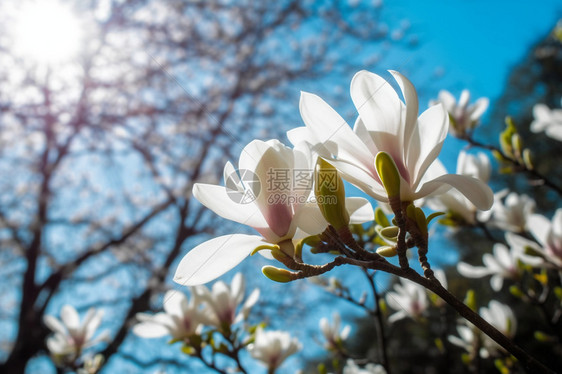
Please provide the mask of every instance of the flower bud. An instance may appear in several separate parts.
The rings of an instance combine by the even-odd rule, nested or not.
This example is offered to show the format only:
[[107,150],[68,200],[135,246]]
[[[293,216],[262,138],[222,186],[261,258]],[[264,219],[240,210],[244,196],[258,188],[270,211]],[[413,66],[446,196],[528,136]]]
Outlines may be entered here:
[[375,222],[381,226],[384,227],[390,226],[390,223],[386,215],[383,210],[379,207],[378,206],[375,210]]
[[393,257],[397,255],[397,252],[396,247],[392,246],[380,246],[375,252],[384,257]]
[[387,238],[392,239],[397,237],[399,232],[399,228],[396,226],[390,226],[380,229],[379,234],[385,238]]
[[315,192],[317,203],[325,219],[337,230],[349,225],[350,218],[345,206],[345,190],[343,181],[334,167],[322,158],[318,158],[316,169]]
[[265,276],[274,281],[282,283],[286,283],[294,280],[298,278],[298,274],[290,271],[272,266],[267,265],[262,268],[262,272]]
[[532,161],[532,157],[531,152],[528,148],[526,149],[524,149],[522,155],[523,162],[526,168],[530,170],[532,170],[534,169]]
[[393,159],[388,153],[384,152],[378,152],[375,158],[375,167],[389,198],[400,197],[400,175],[396,165]]

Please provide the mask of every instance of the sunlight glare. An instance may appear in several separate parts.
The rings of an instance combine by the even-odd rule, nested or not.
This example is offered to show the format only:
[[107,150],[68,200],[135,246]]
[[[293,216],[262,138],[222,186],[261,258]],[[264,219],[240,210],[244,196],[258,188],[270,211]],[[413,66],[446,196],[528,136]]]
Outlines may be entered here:
[[76,55],[79,48],[81,36],[81,28],[77,18],[70,9],[57,1],[46,0],[25,3],[19,11],[16,19],[15,36],[15,47],[18,54],[25,58],[30,58],[39,63],[51,64],[65,61]]

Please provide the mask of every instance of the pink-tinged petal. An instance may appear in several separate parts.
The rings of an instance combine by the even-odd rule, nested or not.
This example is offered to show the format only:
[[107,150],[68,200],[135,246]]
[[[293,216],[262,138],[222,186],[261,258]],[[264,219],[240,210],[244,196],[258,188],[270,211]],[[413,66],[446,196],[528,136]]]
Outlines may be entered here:
[[529,230],[533,236],[542,246],[546,246],[548,241],[548,237],[551,227],[551,222],[545,217],[541,215],[537,214],[533,214],[527,218],[527,226]]
[[243,198],[241,194],[228,190],[223,187],[209,184],[196,183],[193,187],[193,195],[199,202],[220,216],[229,220],[257,228],[269,227],[258,207],[253,201],[246,204],[240,203],[234,200]]
[[490,270],[484,267],[473,266],[469,264],[462,262],[461,262],[457,264],[457,269],[460,274],[466,277],[473,278],[480,278],[488,275],[492,273],[491,272]]
[[61,335],[65,335],[67,334],[67,330],[65,326],[55,317],[50,315],[46,315],[42,318],[46,326],[51,330],[56,333],[63,334]]
[[414,132],[418,115],[419,106],[417,93],[412,83],[404,76],[400,73],[396,71],[390,70],[390,72],[399,85],[405,100],[406,108],[406,114],[404,132],[404,140],[403,144],[408,145],[410,141],[410,137]]
[[355,74],[352,80],[350,89],[352,99],[357,110],[364,123],[369,131],[386,132],[395,135],[401,134],[402,114],[402,103],[392,86],[383,78],[373,73],[364,70]]
[[346,205],[346,209],[350,216],[350,224],[361,224],[367,222],[372,222],[374,219],[374,211],[369,201],[363,198],[357,197],[350,197],[345,200]]
[[260,236],[239,234],[235,234],[217,237],[203,243],[194,248],[185,255],[178,266],[173,280],[181,285],[190,286],[203,284],[213,280],[224,274],[233,268],[246,258],[254,249],[261,245],[267,244]]
[[476,206],[479,210],[486,210],[490,209],[493,203],[493,192],[485,183],[473,177],[451,174],[446,174],[432,180],[423,184],[419,192],[416,193],[416,197],[419,198],[432,194],[443,193],[450,187],[457,189],[461,193]]
[[72,329],[74,330],[79,328],[80,326],[80,319],[78,314],[75,308],[70,305],[64,305],[61,310],[61,319],[63,323],[68,329]]
[[328,226],[328,222],[324,218],[316,202],[308,202],[302,206],[298,213],[293,220],[293,224],[305,233],[299,235],[304,237],[319,234],[323,232]]
[[[304,122],[315,138],[320,144],[340,159],[349,160],[360,164],[367,169],[369,166],[371,152],[357,135],[353,131],[342,117],[329,105],[322,99],[316,95],[304,92],[302,92],[300,102],[300,112]],[[317,153],[322,149],[314,149]]]
[[560,141],[562,141],[562,124],[554,124],[548,127],[547,127],[545,131],[546,135],[553,139]]
[[447,135],[449,124],[449,117],[442,104],[431,107],[422,113],[418,119],[416,130],[412,135],[407,147],[407,165],[411,178],[412,186],[415,190],[426,171],[440,153],[443,143]]

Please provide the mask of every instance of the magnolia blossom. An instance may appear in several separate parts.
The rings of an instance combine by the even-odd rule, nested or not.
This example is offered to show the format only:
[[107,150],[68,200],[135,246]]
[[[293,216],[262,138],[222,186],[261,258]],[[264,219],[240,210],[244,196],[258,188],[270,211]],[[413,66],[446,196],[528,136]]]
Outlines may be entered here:
[[458,103],[452,94],[445,90],[441,90],[438,95],[438,99],[430,102],[430,105],[434,105],[437,103],[442,103],[450,118],[451,126],[449,130],[453,136],[459,137],[463,137],[468,133],[478,126],[481,117],[488,107],[490,101],[486,98],[480,98],[473,104],[469,106],[470,98],[470,93],[467,89],[462,91]]
[[247,319],[251,309],[258,299],[260,293],[259,289],[254,289],[250,295],[237,313],[238,306],[241,304],[244,298],[245,286],[245,281],[242,273],[237,273],[234,277],[229,287],[224,282],[220,281],[214,283],[211,290],[204,286],[196,286],[192,290],[203,303],[203,308],[202,312],[213,325],[219,328],[222,328]]
[[[277,245],[290,256],[294,250],[292,241],[306,236],[318,234],[324,231],[328,225],[316,203],[310,200],[311,186],[303,186],[298,171],[312,172],[315,161],[304,143],[290,148],[275,140],[265,142],[256,140],[244,147],[239,160],[239,170],[253,173],[256,177],[253,183],[258,186],[253,200],[240,202],[233,199],[233,192],[246,190],[231,163],[227,163],[224,169],[224,177],[229,187],[198,183],[193,186],[193,195],[205,206],[224,218],[247,225],[255,229],[260,235],[235,234],[221,236],[202,243],[193,249],[181,260],[173,280],[183,285],[196,285],[208,282],[220,276],[237,265],[257,248],[267,249]],[[350,223],[363,223],[373,219],[373,210],[366,199],[348,198],[345,203],[350,215]],[[261,250],[259,253],[267,257],[268,253]],[[305,178],[303,182],[312,183]]]
[[415,320],[420,318],[429,305],[426,291],[424,287],[405,279],[400,278],[400,283],[395,284],[393,288],[396,292],[388,292],[385,299],[388,305],[397,311],[389,317],[388,321],[392,323],[398,320],[409,317]]
[[557,267],[562,268],[562,207],[556,210],[551,222],[544,216],[536,214],[530,216],[528,220],[528,226],[531,233],[541,246],[542,247],[532,246],[534,249],[543,254],[546,260],[556,265]]
[[[455,218],[471,225],[477,223],[478,209],[462,194],[456,190],[452,189],[441,195],[428,199],[427,204],[430,208],[439,211],[445,211]],[[457,174],[470,176],[479,179],[484,183],[488,183],[491,173],[491,166],[489,158],[482,152],[474,155],[461,151],[457,160]]]
[[57,363],[68,360],[72,361],[78,358],[84,349],[92,346],[106,339],[108,332],[102,332],[97,338],[93,338],[95,333],[101,322],[103,314],[103,311],[90,308],[81,324],[78,313],[75,308],[70,305],[64,305],[61,310],[61,320],[49,315],[44,316],[44,324],[55,333],[46,340],[47,347]]
[[254,343],[250,344],[247,349],[252,357],[260,361],[271,371],[275,370],[290,356],[299,351],[302,347],[302,345],[297,338],[292,338],[288,332],[275,330],[276,331],[264,331],[261,327],[256,330],[255,340]]
[[322,332],[326,340],[325,348],[329,350],[338,350],[341,346],[342,342],[346,340],[352,328],[347,324],[340,332],[341,318],[338,312],[333,313],[333,324],[330,324],[327,318],[322,318],[319,323]]
[[360,368],[352,359],[348,359],[344,368],[343,369],[343,374],[386,374],[386,370],[382,365],[370,363],[365,366],[364,368]]
[[544,104],[538,103],[533,108],[534,119],[530,127],[531,131],[536,133],[545,131],[546,135],[555,140],[562,141],[562,109],[551,109]]
[[[476,339],[481,339],[481,344],[479,351],[479,355],[484,358],[492,356],[497,356],[500,351],[504,349],[486,335],[481,333],[471,324],[464,319],[457,327],[458,337],[453,335],[448,336],[448,340],[455,345],[463,348],[472,355],[476,347]],[[485,307],[480,308],[479,313],[483,318],[508,338],[514,338],[517,328],[517,321],[510,307],[494,300],[491,300],[487,308]]]
[[488,216],[491,216],[491,224],[503,230],[519,233],[527,231],[528,225],[527,221],[530,215],[534,212],[536,204],[532,198],[524,194],[520,195],[514,192],[509,193],[507,189],[499,192],[494,195],[494,204]]
[[136,317],[141,322],[133,327],[133,332],[137,335],[144,338],[157,338],[170,335],[175,341],[177,339],[181,340],[186,339],[195,334],[200,334],[204,323],[208,321],[204,314],[199,310],[199,300],[195,297],[188,301],[187,297],[182,292],[171,290],[165,293],[163,305],[165,311],[153,315],[142,313],[137,313]]
[[482,182],[472,177],[448,174],[443,175],[435,167],[440,164],[436,160],[446,136],[449,123],[448,116],[442,105],[432,106],[418,117],[418,98],[414,86],[401,73],[390,71],[399,84],[406,102],[402,102],[395,91],[381,76],[362,70],[354,76],[351,85],[351,95],[359,116],[352,130],[338,113],[319,97],[309,93],[302,93],[300,104],[301,115],[308,131],[298,133],[309,137],[308,141],[314,144],[314,149],[338,169],[347,180],[377,200],[387,202],[388,198],[375,167],[375,158],[379,152],[384,151],[391,156],[400,174],[400,197],[402,201],[412,201],[429,195],[442,193],[453,187],[458,190],[482,210],[489,209],[493,201],[493,195],[490,189]]
[[484,254],[482,259],[485,266],[473,266],[461,261],[457,266],[457,269],[461,275],[471,278],[480,278],[485,276],[492,275],[490,282],[492,287],[496,292],[502,289],[504,279],[517,280],[521,275],[521,270],[518,265],[518,260],[533,266],[538,266],[543,263],[543,259],[539,257],[525,254],[525,248],[517,236],[511,233],[506,233],[506,240],[509,247],[501,243],[496,243],[493,248],[493,255],[488,253]]

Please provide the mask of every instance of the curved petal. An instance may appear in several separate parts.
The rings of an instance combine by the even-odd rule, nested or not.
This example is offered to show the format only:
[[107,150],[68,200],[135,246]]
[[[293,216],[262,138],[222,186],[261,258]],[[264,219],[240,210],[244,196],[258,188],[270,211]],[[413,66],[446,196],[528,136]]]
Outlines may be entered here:
[[340,159],[350,160],[361,164],[366,168],[370,167],[369,166],[371,152],[357,135],[353,131],[342,117],[329,105],[322,99],[316,95],[304,92],[302,92],[300,102],[300,112],[303,120],[315,139]]
[[533,236],[542,246],[546,246],[548,241],[548,235],[550,231],[551,227],[551,222],[545,217],[539,214],[533,214],[527,218],[527,226],[529,230]]
[[480,278],[489,275],[491,272],[486,268],[485,267],[473,266],[464,262],[459,262],[457,265],[457,271],[462,275],[465,277],[472,278]]
[[59,320],[55,317],[50,315],[46,315],[42,318],[46,326],[54,332],[59,333],[63,335],[67,335],[67,330],[60,320]]
[[406,108],[406,114],[404,132],[404,140],[403,144],[408,145],[410,141],[410,136],[414,133],[414,129],[418,115],[419,108],[418,99],[417,93],[413,85],[407,78],[397,71],[389,70],[392,75],[399,85],[405,100]]
[[181,291],[175,290],[168,290],[164,296],[163,302],[163,306],[164,310],[167,314],[176,316],[181,317],[184,313],[184,305],[181,305],[187,302],[186,297]]
[[133,333],[138,336],[144,338],[157,338],[165,336],[170,334],[169,329],[162,325],[151,321],[147,321],[138,324],[133,327]]
[[293,218],[294,225],[307,234],[306,236],[315,235],[321,233],[325,230],[328,225],[328,223],[323,216],[316,202],[308,202],[302,206],[297,215]]
[[350,216],[350,224],[359,224],[367,222],[372,222],[374,219],[374,211],[370,202],[366,199],[359,197],[349,197],[345,199],[346,209]]
[[[374,174],[368,172],[354,164],[343,160],[334,160],[330,159],[329,162],[331,164],[341,173],[343,178],[377,200],[385,202],[388,201],[384,187],[380,184],[378,175],[375,170]],[[373,164],[374,166],[374,159]]]
[[560,141],[562,141],[562,125],[560,124],[554,124],[546,128],[545,133],[551,138]]
[[487,109],[489,105],[489,99],[487,98],[479,98],[474,104],[470,118],[473,122],[479,119]]
[[353,102],[363,121],[369,131],[386,132],[395,135],[401,134],[402,112],[402,103],[392,86],[383,78],[376,74],[364,70],[355,74],[352,80],[350,89]]
[[241,193],[229,190],[221,186],[208,184],[196,183],[193,187],[193,195],[199,202],[220,216],[229,220],[256,228],[260,228],[269,227],[257,205],[252,202],[248,203],[236,202],[237,201],[243,201]]
[[418,119],[417,126],[411,137],[410,141],[407,145],[407,165],[411,178],[412,187],[415,191],[425,172],[437,157],[441,150],[444,141],[447,135],[449,124],[449,117],[442,104],[438,105],[431,107],[422,113]]
[[444,193],[448,187],[452,187],[458,190],[480,210],[487,210],[491,208],[494,198],[492,190],[483,182],[475,178],[467,176],[451,174],[446,174],[427,182],[421,187],[420,191],[415,194],[417,199],[431,194]]
[[497,292],[500,291],[503,285],[503,277],[499,275],[493,275],[490,279],[490,283],[493,290]]
[[215,279],[232,269],[248,256],[255,248],[261,245],[266,244],[261,236],[238,234],[232,234],[218,237],[205,242],[192,249],[180,262],[173,279],[176,283],[189,286],[203,284]]

